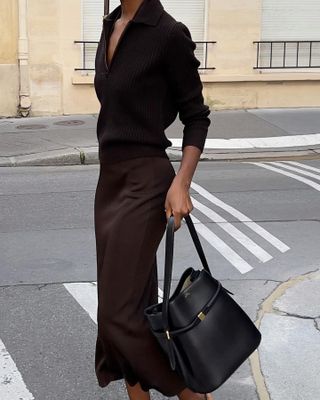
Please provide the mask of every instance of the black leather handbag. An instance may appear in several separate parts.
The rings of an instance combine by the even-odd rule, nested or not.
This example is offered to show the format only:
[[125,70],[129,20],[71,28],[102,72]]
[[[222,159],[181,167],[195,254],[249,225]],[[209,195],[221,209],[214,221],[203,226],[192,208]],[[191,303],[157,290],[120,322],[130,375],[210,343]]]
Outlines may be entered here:
[[170,298],[170,291],[172,275],[174,232],[174,218],[172,214],[168,220],[166,231],[164,291],[163,302],[151,305],[145,308],[144,313],[149,322],[150,327],[161,347],[169,359],[171,368],[177,372],[184,380],[187,387],[196,392],[203,393],[212,392],[224,383],[261,343],[261,333],[246,313],[231,296],[232,292],[222,286],[221,282],[212,276],[198,236],[192,221],[190,215],[184,217],[204,269],[196,270],[192,267],[187,268],[180,278],[176,288]]

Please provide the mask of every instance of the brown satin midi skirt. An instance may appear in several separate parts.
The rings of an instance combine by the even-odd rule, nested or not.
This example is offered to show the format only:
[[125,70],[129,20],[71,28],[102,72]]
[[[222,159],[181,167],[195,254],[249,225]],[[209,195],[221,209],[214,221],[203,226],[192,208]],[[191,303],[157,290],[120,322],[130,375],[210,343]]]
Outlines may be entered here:
[[99,385],[104,388],[111,381],[125,378],[131,386],[139,382],[143,390],[155,389],[166,396],[174,396],[186,387],[184,381],[171,368],[168,360],[150,329],[143,311],[147,306],[158,302],[158,284],[156,252],[166,228],[166,217],[164,209],[166,194],[175,175],[174,169],[168,157],[144,156],[120,161],[112,164],[100,164],[100,171],[94,201],[94,217],[96,244],[98,305],[97,314],[97,335],[95,355],[95,370]]

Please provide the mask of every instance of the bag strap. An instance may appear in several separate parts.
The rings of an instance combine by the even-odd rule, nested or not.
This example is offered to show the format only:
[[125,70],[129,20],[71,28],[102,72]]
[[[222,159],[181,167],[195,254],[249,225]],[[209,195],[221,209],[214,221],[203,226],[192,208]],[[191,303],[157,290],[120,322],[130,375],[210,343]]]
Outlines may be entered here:
[[[162,319],[164,329],[169,335],[168,311],[169,303],[170,291],[172,276],[173,253],[174,237],[174,217],[172,213],[168,220],[167,225],[166,231],[165,254],[164,288],[162,317]],[[192,219],[188,213],[184,218],[187,224],[190,233],[203,267],[210,275],[212,275],[207,262],[202,246],[195,228]]]
[[184,218],[186,222],[193,241],[195,245],[196,249],[201,261],[203,268],[211,275],[212,275],[205,256],[204,252],[193,222],[189,214],[184,217]]

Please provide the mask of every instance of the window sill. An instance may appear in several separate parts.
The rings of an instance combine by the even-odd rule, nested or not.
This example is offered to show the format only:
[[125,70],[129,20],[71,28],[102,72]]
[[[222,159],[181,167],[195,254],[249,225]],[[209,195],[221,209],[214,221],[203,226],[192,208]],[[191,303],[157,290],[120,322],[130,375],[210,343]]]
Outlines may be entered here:
[[306,72],[287,70],[281,72],[277,71],[262,71],[254,72],[251,74],[242,75],[228,74],[202,74],[202,82],[245,82],[276,81],[308,81],[320,80],[320,72]]
[[[221,74],[204,72],[200,72],[201,82],[249,82],[272,81],[311,81],[320,80],[320,72],[305,72],[287,71],[278,72],[267,70],[269,71],[258,71],[251,74],[245,75]],[[74,73],[72,77],[72,85],[94,85],[94,73],[89,73],[85,75],[81,75],[78,73]]]
[[74,73],[72,76],[72,84],[75,85],[93,85],[94,83],[94,72],[89,72],[85,74]]

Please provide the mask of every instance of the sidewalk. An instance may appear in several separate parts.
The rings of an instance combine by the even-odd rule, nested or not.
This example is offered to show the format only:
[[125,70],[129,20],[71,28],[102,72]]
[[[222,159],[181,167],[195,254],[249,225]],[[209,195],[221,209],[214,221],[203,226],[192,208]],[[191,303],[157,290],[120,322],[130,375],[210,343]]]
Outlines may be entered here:
[[257,322],[262,335],[261,344],[251,357],[252,370],[260,400],[272,400],[297,399],[309,400],[318,399],[320,395],[320,382],[319,378],[320,364],[320,269],[295,277],[279,285],[260,306],[259,315]]
[[[211,111],[211,122],[206,143],[201,159],[220,160],[250,160],[300,157],[311,158],[320,158],[320,108],[266,109]],[[97,113],[92,115],[82,115],[16,118],[0,118],[0,166],[37,165],[58,165],[89,164],[98,163],[98,152],[96,134]],[[166,132],[166,136],[172,141],[173,146],[167,149],[170,159],[178,161],[181,157],[181,147],[183,126],[178,117]]]

